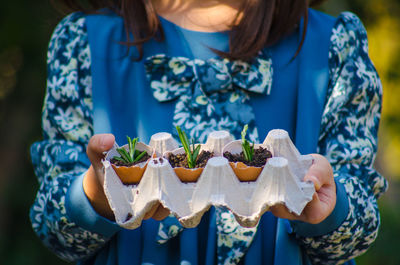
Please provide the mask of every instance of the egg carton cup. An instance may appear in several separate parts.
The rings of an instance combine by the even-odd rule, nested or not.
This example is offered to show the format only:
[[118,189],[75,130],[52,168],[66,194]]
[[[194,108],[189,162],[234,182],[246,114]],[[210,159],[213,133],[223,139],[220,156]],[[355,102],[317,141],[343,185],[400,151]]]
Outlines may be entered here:
[[[108,153],[103,161],[105,172],[104,189],[111,208],[119,225],[128,229],[134,229],[140,226],[145,214],[155,205],[159,202],[173,213],[182,225],[187,228],[195,227],[199,224],[204,213],[212,206],[223,206],[228,208],[234,215],[240,225],[246,227],[252,227],[256,226],[264,212],[268,211],[272,205],[283,204],[293,213],[300,215],[305,206],[312,198],[315,191],[313,183],[302,181],[313,160],[312,156],[300,154],[290,139],[288,133],[283,130],[271,130],[261,145],[271,151],[273,157],[268,159],[256,181],[252,182],[240,182],[229,164],[227,159],[222,156],[222,151],[240,152],[241,150],[228,132],[222,131],[213,132],[209,136],[206,143],[201,146],[203,150],[212,151],[216,156],[208,160],[204,169],[196,183],[184,183],[180,181],[167,159],[162,157],[151,158],[140,182],[136,185],[124,185],[113,169],[109,160],[115,152],[117,145]],[[174,151],[179,146],[169,133],[158,133],[153,136],[149,146],[159,155]]]

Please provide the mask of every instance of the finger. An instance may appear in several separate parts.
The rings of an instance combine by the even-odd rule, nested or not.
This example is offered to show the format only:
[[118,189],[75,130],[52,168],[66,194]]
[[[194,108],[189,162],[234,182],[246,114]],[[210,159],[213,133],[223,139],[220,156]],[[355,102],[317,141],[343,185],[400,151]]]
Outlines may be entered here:
[[336,193],[335,188],[331,185],[323,185],[315,194],[314,192],[313,198],[306,206],[301,215],[301,220],[309,223],[316,224],[322,222],[333,210],[336,203]]
[[317,191],[319,191],[322,185],[321,181],[316,176],[312,175],[306,175],[304,178],[304,180],[305,182],[310,181],[314,183],[315,189]]
[[314,158],[313,163],[307,172],[305,176],[304,181],[311,180],[314,184],[316,188],[316,190],[318,190],[324,185],[332,182],[333,178],[333,173],[332,168],[328,160],[323,156],[319,154],[312,154],[313,160]]
[[330,214],[333,209],[330,205],[322,202],[319,197],[317,193],[315,193],[312,200],[306,206],[301,216],[301,220],[305,222],[313,224],[317,224],[321,222]]
[[157,209],[157,210],[152,217],[154,219],[158,221],[160,221],[164,219],[170,214],[170,210],[169,210],[162,205],[160,204]]
[[291,220],[299,220],[300,218],[300,217],[290,212],[284,204],[276,204],[278,205],[271,206],[270,209],[271,213],[275,216],[279,218],[281,218]]
[[152,217],[157,210],[160,204],[158,201],[145,215],[143,219],[147,220],[148,219]]
[[306,205],[300,217],[300,220],[308,223],[315,224],[316,224],[322,221],[323,217],[321,209],[321,204],[318,196],[317,193],[314,193],[312,200]]
[[115,137],[111,134],[99,134],[92,136],[87,147],[87,154],[93,166],[96,171],[100,168],[102,168],[101,161],[101,159],[105,156],[102,154],[106,151],[110,150],[114,144],[115,140]]

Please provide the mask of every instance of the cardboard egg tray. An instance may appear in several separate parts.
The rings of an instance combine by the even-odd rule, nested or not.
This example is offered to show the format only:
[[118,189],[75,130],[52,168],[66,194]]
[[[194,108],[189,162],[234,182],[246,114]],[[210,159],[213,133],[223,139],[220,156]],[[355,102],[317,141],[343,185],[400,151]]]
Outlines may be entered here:
[[177,152],[178,143],[167,133],[158,133],[152,136],[149,146],[142,146],[142,149],[153,150],[157,157],[151,158],[147,165],[142,178],[137,185],[124,185],[116,174],[109,161],[116,153],[117,145],[108,152],[103,162],[105,173],[104,189],[117,223],[121,226],[128,229],[134,229],[140,226],[144,216],[158,202],[170,210],[184,227],[190,228],[198,225],[204,213],[212,206],[225,206],[233,213],[239,224],[245,227],[255,227],[264,212],[272,206],[278,204],[283,204],[292,212],[299,215],[315,193],[313,182],[302,182],[303,178],[312,163],[312,157],[308,155],[301,155],[291,141],[287,132],[283,130],[271,130],[261,145],[271,151],[273,157],[268,160],[256,181],[252,182],[240,182],[234,173],[226,158],[222,156],[223,151],[229,150],[233,153],[239,153],[241,149],[240,141],[234,141],[227,131],[217,131],[210,134],[205,144],[201,145],[202,150],[212,151],[217,155],[209,160],[196,183],[183,183],[177,176],[166,158],[161,156],[173,152]]

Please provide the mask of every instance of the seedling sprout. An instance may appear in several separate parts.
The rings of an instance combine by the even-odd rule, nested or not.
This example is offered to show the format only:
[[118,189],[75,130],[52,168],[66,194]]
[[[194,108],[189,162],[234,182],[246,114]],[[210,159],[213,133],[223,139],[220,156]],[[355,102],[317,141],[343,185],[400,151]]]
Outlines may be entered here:
[[254,143],[250,143],[249,141],[245,139],[248,128],[248,125],[246,124],[243,129],[241,133],[242,141],[241,143],[245,160],[248,161],[248,162],[253,160],[254,154]]
[[182,129],[178,126],[176,126],[177,131],[181,142],[184,149],[187,157],[188,167],[191,168],[195,168],[196,162],[196,160],[199,154],[200,150],[200,146],[199,144],[196,148],[195,146],[193,138],[192,140],[192,144],[190,144],[190,142],[185,132],[181,130]]
[[141,152],[138,150],[136,150],[136,143],[138,142],[138,138],[131,139],[128,135],[127,137],[128,143],[128,151],[124,148],[118,148],[116,149],[117,151],[120,155],[120,157],[116,156],[113,157],[114,159],[122,162],[129,165],[134,163],[140,160],[146,153],[146,151]]

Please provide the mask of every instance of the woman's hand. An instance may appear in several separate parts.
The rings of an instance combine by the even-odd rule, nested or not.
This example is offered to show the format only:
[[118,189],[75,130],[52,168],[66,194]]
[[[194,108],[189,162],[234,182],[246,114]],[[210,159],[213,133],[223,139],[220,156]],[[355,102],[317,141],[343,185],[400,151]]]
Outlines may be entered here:
[[[116,138],[111,134],[97,134],[91,138],[87,147],[87,154],[92,164],[84,177],[83,184],[84,191],[90,202],[97,213],[111,220],[115,219],[112,211],[109,205],[103,189],[104,177],[103,165],[102,165],[101,161],[104,157],[104,153],[113,147]],[[170,211],[166,209],[158,202],[145,216],[145,220],[152,217],[157,220],[161,220],[167,217]]]
[[294,214],[288,211],[288,209],[282,204],[271,207],[271,212],[277,217],[292,220],[298,220],[313,224],[317,224],[323,221],[330,215],[334,208],[336,203],[336,185],[334,181],[333,173],[331,165],[324,156],[317,154],[312,154],[314,159],[312,165],[309,169],[304,178],[304,181],[312,181],[314,184],[316,192],[313,197],[313,198],[306,206],[300,216]]

